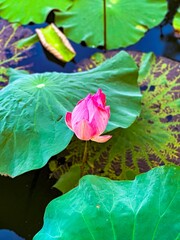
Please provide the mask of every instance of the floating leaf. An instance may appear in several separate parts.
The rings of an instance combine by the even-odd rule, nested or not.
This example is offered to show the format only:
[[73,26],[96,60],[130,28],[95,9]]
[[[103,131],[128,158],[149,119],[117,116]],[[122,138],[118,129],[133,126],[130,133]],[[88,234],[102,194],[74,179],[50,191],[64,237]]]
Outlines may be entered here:
[[70,43],[64,34],[53,24],[50,25],[44,28],[38,29],[36,29],[36,31],[43,46],[57,58],[62,61],[67,62],[68,62],[73,59],[76,53],[75,52]]
[[167,0],[158,0],[154,2],[154,0],[142,0],[144,1],[136,0],[101,0],[103,1],[97,0],[92,1],[86,0],[80,0],[78,1],[73,1],[73,4],[65,11],[55,13],[56,17],[55,21],[57,25],[64,28],[64,33],[72,40],[78,43],[85,41],[88,46],[102,46],[104,45],[106,49],[110,49],[128,46],[136,42],[143,37],[145,32],[149,29],[159,24],[163,19],[167,11]]
[[[180,123],[179,119],[180,107],[180,83],[180,74],[179,76],[180,63],[161,57],[157,58],[152,54],[132,53],[140,67],[139,84],[143,93],[142,102],[142,109],[140,117],[127,129],[118,129],[111,133],[112,139],[102,145],[90,142],[88,150],[88,161],[95,167],[93,168],[86,164],[85,169],[85,174],[91,173],[109,177],[113,179],[133,179],[138,173],[146,171],[156,166],[164,164],[173,163],[180,165],[180,156],[179,141]],[[66,150],[59,155],[57,160],[65,157],[65,164],[61,166],[57,166],[53,173],[56,178],[66,171],[71,165],[80,163],[83,155],[84,147],[84,143],[74,138]],[[78,65],[77,70],[80,71],[91,68],[102,61],[107,57],[111,57],[115,53],[111,52],[105,55],[101,54],[95,54],[88,63],[88,60]]]
[[41,167],[46,164],[50,157],[62,151],[68,144],[72,137],[73,133],[66,125],[63,117],[67,111],[71,111],[79,100],[85,97],[89,92],[95,93],[100,87],[107,96],[107,104],[111,106],[111,117],[108,126],[107,131],[120,127],[127,128],[132,124],[140,112],[141,106],[140,107],[141,96],[137,81],[138,70],[136,65],[132,58],[125,51],[120,53],[108,60],[98,67],[88,72],[67,74],[63,73],[56,73],[32,74],[32,75],[20,73],[13,71],[10,80],[10,84],[0,92],[0,160],[0,172],[15,176],[27,171]]
[[180,210],[179,206],[180,200],[180,168],[173,166],[157,167],[145,174],[138,175],[134,181],[113,181],[109,179],[96,176],[86,176],[81,179],[79,186],[68,193],[60,197],[55,199],[47,206],[44,218],[44,223],[43,227],[32,240],[51,240],[55,239],[72,240],[98,240],[102,239],[107,240],[113,239],[140,240],[148,240],[152,239],[157,240],[178,240],[180,236]]
[[8,84],[7,75],[7,68],[1,67],[0,68],[0,89],[7,85]]
[[[1,41],[0,48],[0,89],[3,87],[8,84],[7,69],[10,67],[15,67],[23,60],[33,54],[30,50],[30,47],[25,47],[22,49],[18,49],[15,43],[18,39],[20,39],[24,37],[28,37],[31,33],[32,34],[31,30],[23,28],[23,27],[16,24],[11,24],[4,20],[0,19],[0,43]],[[28,68],[28,66],[24,66],[20,68],[24,69]]]
[[173,21],[173,25],[175,32],[176,36],[180,38],[180,7],[179,7],[176,14],[175,15]]
[[6,19],[10,22],[17,22],[22,24],[26,24],[30,22],[39,23],[43,23],[46,19],[47,15],[53,10],[64,10],[70,6],[71,4],[71,0],[65,0],[67,1],[61,0],[50,0],[52,1],[47,0],[39,1],[33,0],[29,0],[23,1],[25,0],[20,0],[15,2],[14,0],[0,0],[0,17]]

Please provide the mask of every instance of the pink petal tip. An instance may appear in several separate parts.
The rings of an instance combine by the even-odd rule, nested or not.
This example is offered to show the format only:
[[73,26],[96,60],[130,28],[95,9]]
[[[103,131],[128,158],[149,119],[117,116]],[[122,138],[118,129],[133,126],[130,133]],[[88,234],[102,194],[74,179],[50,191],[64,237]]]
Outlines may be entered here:
[[65,118],[66,125],[72,130],[72,126],[71,121],[72,113],[71,112],[67,112]]
[[110,135],[104,135],[102,136],[96,136],[91,139],[93,141],[100,143],[104,143],[108,141],[108,140],[112,138],[112,136]]

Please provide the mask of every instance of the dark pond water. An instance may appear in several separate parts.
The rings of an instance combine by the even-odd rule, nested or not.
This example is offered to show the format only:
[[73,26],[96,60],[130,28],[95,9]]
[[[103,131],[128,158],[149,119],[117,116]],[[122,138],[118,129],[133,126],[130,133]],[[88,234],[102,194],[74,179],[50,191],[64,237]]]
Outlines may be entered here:
[[[52,187],[56,180],[49,179],[49,171],[48,166],[46,166],[39,170],[29,172],[13,179],[6,177],[0,177],[0,187],[1,191],[0,204],[0,240],[21,240],[23,239],[30,240],[42,226],[43,216],[45,208],[49,202],[61,194],[57,190],[52,188]],[[144,52],[153,52],[158,56],[164,56],[180,62],[180,39],[177,39],[174,35],[173,29],[170,23],[176,6],[178,5],[178,1],[174,1],[171,1],[171,6],[170,4],[171,11],[162,25],[162,27],[156,27],[149,31],[143,39],[142,39],[136,44],[127,48],[127,50],[134,50]],[[72,42],[72,44],[77,54],[73,62],[66,64],[62,64],[46,52],[38,42],[36,45],[34,51],[33,57],[24,60],[23,64],[26,65],[32,62],[34,63],[30,70],[33,72],[43,72],[47,71],[70,72],[74,70],[77,63],[86,58],[89,58],[94,52],[103,52],[103,49],[92,49],[82,45],[76,44]],[[36,28],[36,25],[29,26],[32,30]],[[17,235],[11,231],[17,232]]]
[[[172,25],[169,23],[161,27],[156,27],[147,32],[147,33],[139,42],[134,45],[125,48],[125,50],[133,50],[143,52],[153,52],[158,56],[162,56],[167,57],[173,60],[180,61],[180,39],[175,37]],[[34,51],[36,51],[32,58],[26,59],[22,64],[27,65],[33,62],[35,64],[29,69],[33,72],[41,73],[45,71],[53,72],[51,71],[65,72],[70,73],[76,68],[76,64],[83,60],[83,59],[88,58],[92,55],[97,52],[105,52],[101,49],[95,48],[91,48],[75,43],[71,41],[71,43],[77,54],[73,61],[65,64],[60,62],[45,50],[42,47],[40,43],[37,43]]]
[[[42,224],[42,219],[45,208],[50,200],[60,195],[59,191],[53,188],[54,180],[49,178],[49,171],[48,166],[39,170],[29,172],[13,179],[6,177],[0,177],[0,187],[1,191],[0,206],[0,229],[9,229],[14,231],[20,236],[27,240],[31,240],[34,234],[41,228]],[[20,240],[21,238],[13,236],[13,234],[8,232],[7,237],[5,232],[0,231],[0,240],[8,240],[15,239]]]
[[24,238],[19,237],[17,234],[12,231],[6,229],[2,229],[1,231],[0,229],[0,235],[1,239],[14,240],[24,240]]

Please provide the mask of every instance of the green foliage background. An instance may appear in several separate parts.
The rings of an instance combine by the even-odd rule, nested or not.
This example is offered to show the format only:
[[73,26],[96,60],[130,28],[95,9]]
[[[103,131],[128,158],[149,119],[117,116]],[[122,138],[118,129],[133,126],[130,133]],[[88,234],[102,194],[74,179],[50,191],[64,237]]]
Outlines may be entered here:
[[[143,54],[132,52],[132,55],[138,64],[140,68],[138,81],[142,91],[143,96],[142,101],[142,109],[140,117],[127,129],[118,128],[111,133],[113,137],[107,143],[99,144],[91,142],[88,143],[88,150],[87,163],[84,168],[84,175],[89,173],[109,177],[112,179],[133,179],[135,175],[148,170],[156,166],[173,163],[180,165],[179,137],[180,127],[179,120],[180,98],[180,94],[179,90],[180,80],[179,70],[180,64],[162,57],[157,58],[152,54]],[[81,163],[84,149],[84,143],[73,137],[73,140],[65,151],[59,155],[50,162],[50,167],[52,171],[52,175],[57,178],[68,171],[70,165],[77,165]],[[98,64],[106,58],[112,56],[115,52],[110,52],[105,55],[99,54],[95,54],[90,60],[86,60],[77,66],[77,70],[80,71],[90,68]],[[65,159],[65,163],[61,165],[61,159]],[[61,187],[61,177],[59,183]],[[58,182],[55,186],[58,188]]]
[[[116,114],[114,119],[110,121],[107,131],[112,130],[113,139],[104,144],[88,142],[88,153],[86,162],[82,167],[82,160],[85,143],[74,137],[68,148],[53,158],[49,164],[52,174],[59,180],[55,186],[64,192],[75,186],[81,176],[89,173],[109,177],[113,179],[132,179],[138,174],[160,165],[180,164],[179,134],[180,130],[179,120],[180,98],[179,88],[180,78],[180,64],[161,57],[157,58],[151,54],[131,53],[140,68],[138,81],[143,95],[141,114],[135,122],[131,124],[139,114],[140,110],[139,102],[141,97],[136,84],[137,68],[128,56],[131,67],[127,70],[127,54],[124,53],[124,62],[112,63],[113,68],[120,65],[127,71],[121,72],[118,68],[111,72],[105,67],[106,74],[102,75],[93,70],[90,74],[81,73],[82,70],[88,70],[98,65],[108,57],[112,57],[113,53],[97,54],[77,67],[78,74],[73,74],[72,82],[69,76],[63,78],[63,74],[44,74],[26,75],[13,70],[10,85],[0,93],[0,124],[1,134],[0,138],[1,156],[0,170],[2,174],[9,174],[15,176],[29,170],[41,167],[46,164],[50,157],[63,150],[70,141],[72,134],[64,123],[63,115],[74,108],[72,104],[80,96],[101,86],[107,91],[109,104],[116,92],[119,74],[123,83],[120,87],[125,86],[122,92],[130,93],[129,97],[134,95],[136,99],[129,112],[133,116],[122,121],[122,112],[113,110]],[[50,205],[45,216],[45,224],[43,229],[34,239],[54,239],[53,235],[59,236],[63,233],[68,240],[78,234],[79,239],[96,239],[105,239],[116,235],[122,239],[125,234],[127,239],[143,239],[148,230],[153,239],[179,239],[179,214],[176,209],[179,202],[179,167],[166,167],[156,168],[146,174],[138,176],[134,181],[114,182],[94,176],[88,176],[82,179],[79,187],[59,199],[54,200]],[[85,41],[89,46],[103,45],[107,50],[131,44],[139,40],[149,28],[155,26],[161,22],[167,10],[167,2],[163,0],[154,1],[150,0],[139,1],[119,0],[97,1],[95,11],[89,1],[54,1],[50,2],[0,0],[0,16],[6,18],[10,21],[25,23],[32,21],[39,23],[44,21],[51,10],[58,9],[63,11],[56,14],[56,22],[59,26],[63,26],[67,36],[77,42]],[[0,66],[0,82],[3,87],[7,84],[7,71],[10,66],[15,66],[28,56],[30,48],[26,46],[18,50],[15,40],[32,34],[16,24],[11,24],[1,19],[0,37],[1,41],[0,52],[1,61]],[[106,83],[82,84],[82,88],[86,88],[85,92],[81,89],[65,98],[53,91],[47,90],[41,91],[45,83],[54,89],[60,86],[58,78],[64,83],[69,79],[71,83],[67,88],[71,88],[79,76],[93,80],[95,75],[101,80],[109,77],[112,81],[113,92],[110,92]],[[176,30],[178,30],[179,18],[178,11],[173,22]],[[46,96],[50,93],[59,97],[55,105],[53,100]],[[66,214],[74,214],[73,209],[79,207],[79,217],[77,211],[70,221]],[[136,91],[131,89],[126,92],[126,87],[131,81],[131,76],[134,81],[132,85]],[[124,212],[120,209],[115,209],[116,206],[124,206]],[[29,11],[29,6],[34,6],[33,11]],[[144,218],[144,228],[140,226]],[[18,69],[25,69],[29,66],[23,66]],[[82,202],[83,197],[89,201]],[[62,214],[63,221],[58,220]],[[75,192],[80,193],[79,199]],[[120,222],[123,228],[118,228]],[[117,120],[121,119],[119,126]],[[129,79],[125,84],[124,79]],[[48,220],[53,218],[53,223]],[[72,101],[68,103],[70,97]],[[107,5],[103,6],[104,1]],[[132,14],[123,14],[128,12]],[[32,107],[28,108],[30,103]],[[115,215],[115,221],[112,220]]]
[[55,22],[59,27],[63,27],[64,31],[68,38],[78,43],[85,41],[87,45],[92,47],[99,46],[103,46],[107,49],[113,49],[130,45],[136,42],[143,37],[145,32],[149,29],[159,24],[163,19],[167,11],[167,1],[165,0],[145,0],[139,1],[141,0],[96,0],[92,1],[86,0],[80,0],[76,1],[68,0],[51,0],[50,2],[47,0],[40,1],[32,0],[19,0],[18,2],[14,2],[14,0],[0,0],[0,17],[6,19],[11,22],[17,22],[22,24],[26,24],[31,22],[38,23],[43,23],[46,19],[49,13],[53,11],[55,15]]
[[130,45],[136,42],[143,37],[145,32],[149,29],[159,24],[163,19],[167,11],[167,1],[163,0],[156,0],[155,2],[152,0],[105,0],[96,0],[92,1],[86,0],[80,0],[78,1],[74,1],[70,7],[66,11],[56,12],[55,15],[56,15],[55,22],[58,26],[63,27],[66,35],[72,40],[78,43],[85,41],[87,45],[92,47],[97,46],[105,46],[105,49],[113,49]]
[[71,5],[71,0],[65,0],[67,1],[61,0],[53,0],[49,1],[49,0],[38,1],[34,0],[29,0],[23,1],[25,0],[20,0],[16,2],[12,0],[0,0],[0,17],[6,19],[10,22],[17,22],[23,24],[27,24],[31,22],[39,23],[43,23],[46,20],[47,16],[50,12],[51,11],[55,9],[61,10],[65,10],[67,8]]
[[79,100],[83,98],[89,93],[95,93],[100,87],[107,96],[107,104],[111,106],[111,116],[106,131],[109,131],[119,127],[126,128],[131,125],[139,114],[141,109],[141,96],[139,88],[137,85],[138,69],[132,58],[125,52],[120,52],[115,56],[90,71],[79,73],[56,73],[30,74],[18,71],[11,70],[10,75],[10,84],[0,92],[0,146],[1,150],[0,155],[1,159],[0,164],[0,170],[1,174],[7,174],[12,176],[16,176],[30,170],[39,168],[45,165],[52,156],[57,154],[66,148],[72,137],[73,133],[66,125],[64,119],[65,114],[73,109]]

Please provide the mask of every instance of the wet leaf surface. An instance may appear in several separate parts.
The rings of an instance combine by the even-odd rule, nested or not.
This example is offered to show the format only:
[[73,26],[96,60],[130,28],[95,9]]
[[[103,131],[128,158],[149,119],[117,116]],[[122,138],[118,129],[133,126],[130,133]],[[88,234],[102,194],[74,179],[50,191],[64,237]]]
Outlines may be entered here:
[[52,156],[57,154],[66,148],[72,137],[73,133],[66,125],[64,119],[65,114],[73,109],[79,100],[85,97],[89,93],[95,93],[100,87],[107,96],[107,105],[111,105],[111,116],[106,131],[109,131],[119,127],[126,128],[130,126],[140,114],[141,106],[141,96],[139,88],[137,84],[138,70],[136,64],[127,52],[121,52],[105,62],[98,67],[86,72],[69,74],[56,72],[39,74],[29,74],[19,71],[11,70],[10,75],[10,84],[0,91],[0,155],[1,159],[0,166],[0,173],[16,176],[30,170],[40,168],[45,165]]
[[34,240],[51,240],[55,239],[74,240],[98,240],[102,239],[106,240],[115,239],[138,240],[166,240],[175,240],[179,239],[180,219],[180,208],[178,208],[180,192],[180,167],[174,166],[166,166],[164,167],[158,167],[144,174],[137,176],[134,181],[113,181],[109,179],[96,176],[87,175],[81,179],[78,187],[60,197],[53,200],[47,207],[45,212],[43,228],[35,235]]

